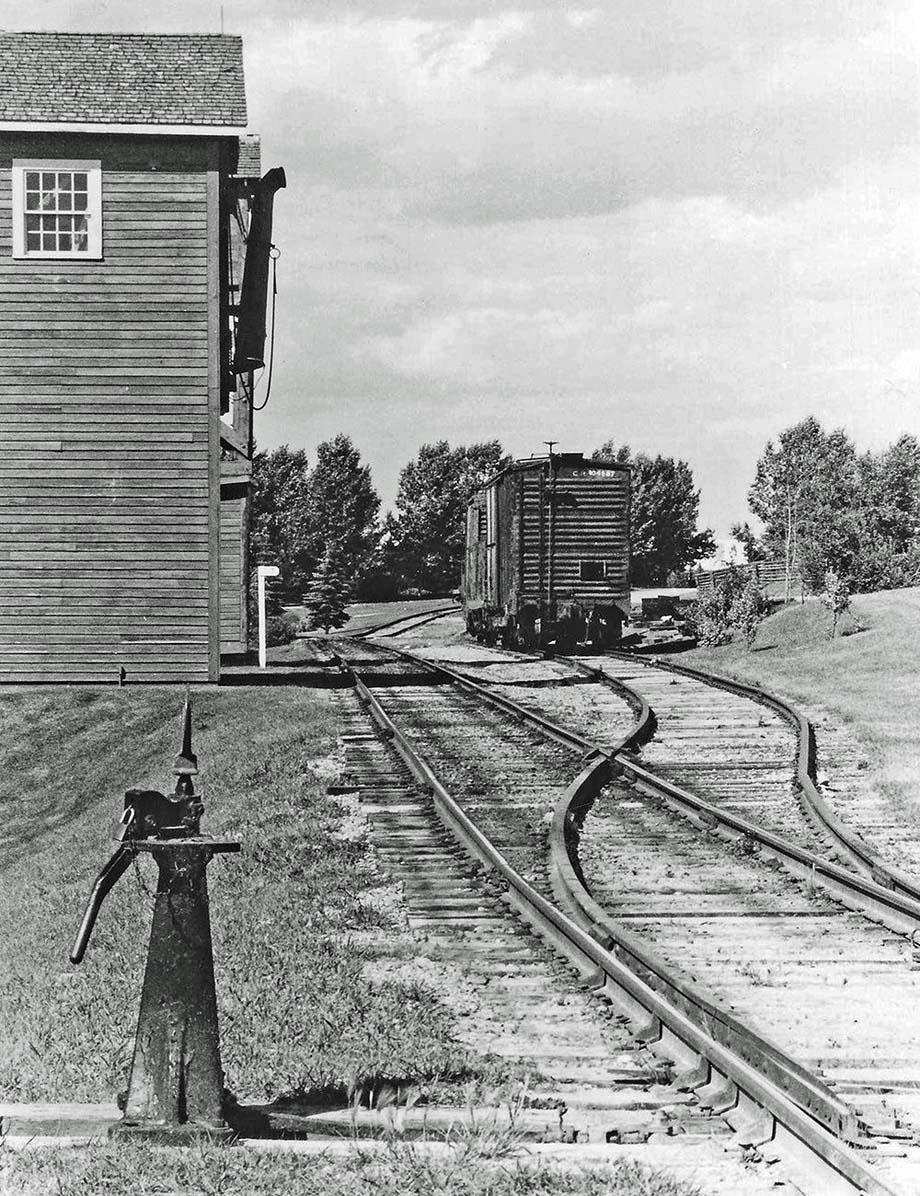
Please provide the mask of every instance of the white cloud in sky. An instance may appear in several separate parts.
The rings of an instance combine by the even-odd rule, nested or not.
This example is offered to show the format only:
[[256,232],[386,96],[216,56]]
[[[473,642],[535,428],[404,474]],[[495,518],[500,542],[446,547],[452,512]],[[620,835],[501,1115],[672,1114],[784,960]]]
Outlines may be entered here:
[[[424,441],[502,439],[510,451],[528,454],[550,437],[587,452],[611,435],[646,451],[685,456],[696,471],[704,518],[723,538],[731,521],[747,517],[745,494],[766,439],[810,412],[877,449],[905,430],[920,435],[918,230],[920,226],[920,10],[912,0],[699,0],[611,0],[603,6],[473,0],[265,0],[257,8],[225,3],[226,29],[244,35],[251,125],[262,133],[265,165],[284,164],[290,185],[276,201],[280,294],[274,398],[256,427],[262,443],[314,444],[342,429],[355,437],[388,501],[399,469]],[[40,0],[17,27],[216,30],[216,6],[204,0],[167,0],[151,18],[132,3]]]

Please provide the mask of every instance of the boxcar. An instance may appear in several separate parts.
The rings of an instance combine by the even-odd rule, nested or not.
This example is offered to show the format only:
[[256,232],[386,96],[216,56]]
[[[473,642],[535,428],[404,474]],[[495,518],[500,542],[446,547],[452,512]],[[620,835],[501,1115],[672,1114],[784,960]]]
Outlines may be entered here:
[[565,650],[582,640],[600,646],[617,642],[629,610],[628,544],[629,528],[629,466],[619,463],[586,459],[580,454],[554,454],[515,462],[474,493],[468,505],[462,594],[467,630],[480,641],[525,647],[554,645]]

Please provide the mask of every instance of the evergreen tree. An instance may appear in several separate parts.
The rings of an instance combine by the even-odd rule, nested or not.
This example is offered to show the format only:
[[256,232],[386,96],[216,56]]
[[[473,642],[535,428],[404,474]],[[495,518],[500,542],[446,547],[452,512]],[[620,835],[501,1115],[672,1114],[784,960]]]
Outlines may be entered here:
[[330,629],[343,627],[350,617],[345,609],[350,597],[350,587],[346,568],[343,564],[343,553],[339,545],[330,542],[315,570],[304,595],[304,605],[308,612],[308,625],[310,629],[322,629],[327,635]]
[[280,570],[278,582],[270,587],[269,613],[279,613],[282,602],[299,602],[314,563],[309,544],[308,525],[309,514],[308,469],[306,454],[303,450],[292,450],[285,444],[270,452],[260,451],[253,458],[250,537],[250,558],[253,575],[258,564],[276,564]]
[[445,594],[458,585],[465,544],[465,517],[468,500],[474,490],[509,462],[498,440],[451,449],[447,440],[421,446],[417,457],[401,471],[395,513],[387,521],[386,563],[400,578],[403,586],[412,586],[434,594]]
[[681,570],[715,552],[715,542],[710,528],[698,532],[699,491],[695,489],[692,472],[685,461],[659,455],[653,458],[641,453],[632,455],[629,446],[616,447],[611,439],[593,454],[595,459],[628,463],[631,467],[630,536],[631,577],[634,584],[663,584],[669,573]]

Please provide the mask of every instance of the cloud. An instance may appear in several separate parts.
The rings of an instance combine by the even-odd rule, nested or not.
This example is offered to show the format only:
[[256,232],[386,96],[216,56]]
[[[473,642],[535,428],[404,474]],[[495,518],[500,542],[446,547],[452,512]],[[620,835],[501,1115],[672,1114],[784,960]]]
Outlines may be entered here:
[[[653,37],[677,14],[673,6],[657,4],[638,20],[615,10],[577,24],[556,11],[505,12],[469,20],[408,17],[301,21],[265,37],[252,52],[255,100],[280,78],[303,80],[289,92],[288,112],[310,113],[309,126],[322,130],[324,145],[361,160],[360,185],[372,180],[402,189],[406,216],[456,223],[561,218],[616,210],[652,197],[729,194],[751,205],[778,202],[823,186],[855,159],[879,159],[916,141],[918,22],[897,5],[856,8],[843,28],[804,12],[796,21],[786,14],[766,26],[743,4],[753,24],[733,41],[737,20],[678,21],[661,44]],[[586,65],[599,53],[596,71]]]
[[[274,397],[256,425],[261,442],[307,445],[346,429],[366,454],[388,501],[399,469],[423,441],[501,438],[510,451],[528,454],[549,437],[586,451],[610,437],[691,461],[702,492],[702,518],[724,536],[731,521],[745,518],[745,494],[766,439],[809,413],[846,428],[862,447],[880,447],[905,430],[920,434],[920,365],[916,352],[920,154],[917,75],[920,23],[913,0],[827,0],[820,4],[772,4],[759,0],[617,0],[568,8],[550,0],[265,0],[257,7],[226,3],[226,28],[244,35],[251,124],[263,134],[264,160],[287,168],[288,188],[276,200],[280,293]],[[219,17],[211,0],[165,0],[152,16],[122,1],[48,0],[39,7],[44,27],[217,30]],[[20,28],[35,26],[34,12],[22,11]]]

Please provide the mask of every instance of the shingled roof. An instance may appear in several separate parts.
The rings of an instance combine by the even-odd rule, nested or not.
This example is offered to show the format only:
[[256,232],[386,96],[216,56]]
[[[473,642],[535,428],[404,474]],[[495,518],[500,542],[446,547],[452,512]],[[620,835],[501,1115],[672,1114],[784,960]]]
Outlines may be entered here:
[[0,122],[215,126],[245,127],[246,111],[241,38],[222,35],[194,35],[0,32]]

